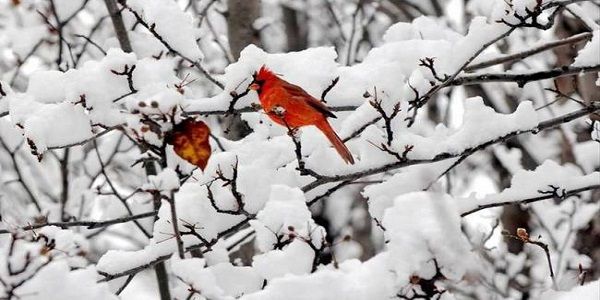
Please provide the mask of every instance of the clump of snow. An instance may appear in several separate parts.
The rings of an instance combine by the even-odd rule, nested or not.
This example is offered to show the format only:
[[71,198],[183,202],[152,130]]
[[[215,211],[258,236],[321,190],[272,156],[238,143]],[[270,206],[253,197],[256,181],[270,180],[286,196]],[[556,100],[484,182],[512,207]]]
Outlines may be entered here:
[[443,40],[456,41],[463,36],[458,33],[451,30],[436,19],[425,16],[420,16],[413,20],[411,23],[399,22],[389,27],[383,37],[383,41],[386,43],[409,40],[422,40],[420,39],[431,40],[438,39]]
[[23,138],[20,132],[8,120],[4,119],[0,119],[0,137],[2,140],[8,151],[14,151],[22,144]]
[[597,169],[600,165],[600,146],[598,141],[591,140],[575,144],[573,151],[575,155],[575,158],[579,166],[580,166],[588,173],[590,173]]
[[200,294],[209,298],[220,299],[233,299],[260,290],[263,284],[263,278],[251,267],[237,267],[228,262],[218,264],[206,268],[204,259],[194,258],[182,260],[174,259],[171,263],[171,267],[174,274],[180,279],[178,284],[182,288],[175,289],[173,294],[178,295],[181,293],[183,299],[188,296],[190,287],[198,291]]
[[[267,253],[254,256],[253,261],[253,266],[262,276],[268,280],[290,273],[295,274],[304,274],[310,272],[315,254],[310,245],[321,248],[324,238],[324,229],[315,224],[307,207],[304,195],[298,188],[292,188],[280,185],[272,185],[269,200],[265,206],[250,223],[256,232],[256,243],[259,250]],[[282,249],[271,250],[278,245],[287,245]]]
[[441,124],[435,127],[434,131],[425,137],[412,132],[398,131],[393,143],[393,148],[401,154],[407,144],[414,146],[407,156],[412,159],[430,159],[442,153],[455,154],[484,143],[504,136],[510,133],[534,129],[539,124],[537,114],[530,101],[522,101],[512,114],[498,113],[492,108],[485,105],[480,97],[465,99],[463,122],[458,129],[450,129]]
[[176,251],[176,246],[174,243],[174,239],[171,239],[172,242],[152,243],[147,246],[143,249],[135,251],[114,250],[110,250],[103,254],[96,266],[98,271],[109,274],[117,274],[126,270],[134,268],[143,265],[158,261],[169,256]]
[[91,267],[71,271],[65,261],[58,260],[41,269],[31,280],[27,281],[18,290],[18,294],[27,295],[25,298],[35,300],[53,300],[76,299],[99,300],[116,300],[120,298],[112,293],[109,288],[107,283],[97,283],[97,274],[95,269]]
[[568,291],[558,291],[550,290],[545,292],[540,295],[540,299],[555,300],[561,300],[584,299],[600,299],[600,281],[596,280],[597,281],[589,282],[582,286],[575,286],[572,290]]
[[26,93],[32,95],[35,99],[37,101],[44,103],[53,103],[65,101],[64,73],[59,71],[51,70],[46,71],[34,72],[30,77]]
[[[88,61],[79,68],[70,70],[65,73],[65,82],[66,98],[75,103],[81,101],[84,97],[86,108],[89,112],[90,119],[95,123],[99,123],[108,126],[113,126],[122,123],[123,119],[117,107],[113,101],[130,92],[126,75],[117,75],[116,73],[122,72],[133,67],[137,62],[135,54],[131,53],[126,53],[117,48],[112,48],[107,51],[107,55],[98,61]],[[135,71],[132,78],[136,78]]]
[[83,267],[87,265],[86,259],[81,254],[89,251],[89,241],[82,235],[68,229],[64,229],[54,226],[48,226],[42,228],[37,231],[37,235],[42,235],[46,237],[50,240],[54,241],[54,248],[58,250],[52,254],[68,257],[67,261],[71,267]]
[[149,189],[168,192],[173,191],[179,189],[180,185],[179,178],[177,174],[174,170],[169,168],[164,168],[160,173],[156,175],[152,175],[148,176],[148,183],[141,188],[144,189]]
[[257,214],[256,219],[250,222],[251,226],[255,229],[257,237],[257,247],[262,251],[267,251],[273,249],[273,246],[277,244],[278,236],[284,236],[283,241],[297,237],[305,238],[309,242],[320,243],[324,236],[321,228],[315,224],[308,209],[304,195],[300,189],[287,187],[282,185],[272,185],[269,199],[264,208]]
[[382,223],[385,230],[385,234],[391,267],[396,275],[396,283],[401,286],[408,284],[411,276],[416,275],[422,278],[430,278],[435,275],[433,259],[435,259],[440,268],[441,273],[448,279],[458,281],[465,273],[473,259],[469,244],[461,230],[461,219],[456,206],[456,200],[448,195],[429,192],[414,192],[401,195],[396,198],[393,206],[385,211]]
[[351,300],[374,299],[389,299],[394,297],[396,292],[393,282],[393,273],[389,271],[387,253],[382,253],[363,263],[357,260],[349,260],[340,264],[338,269],[325,268],[308,275],[289,275],[270,281],[266,288],[257,292],[239,298],[245,300],[310,299],[344,299]]
[[263,284],[263,278],[251,267],[239,266],[234,266],[228,262],[220,263],[216,265],[208,267],[208,268],[215,278],[218,286],[223,290],[225,294],[237,298],[250,293],[260,290]]
[[282,250],[272,250],[262,254],[256,255],[253,258],[252,267],[263,277],[268,280],[284,276],[284,275],[289,274],[301,275],[310,273],[315,253],[306,242],[298,239],[297,238]]
[[18,97],[10,97],[10,105],[11,115],[14,115],[13,122],[20,124],[24,127],[24,135],[35,144],[38,153],[41,153],[50,147],[57,147],[77,143],[83,141],[92,137],[93,135],[89,119],[85,113],[83,107],[69,103],[47,104],[35,104],[30,98]]
[[562,166],[551,160],[546,160],[533,171],[527,170],[521,170],[516,172],[511,180],[511,186],[497,194],[493,194],[480,198],[473,196],[458,201],[461,213],[467,212],[480,206],[494,203],[524,200],[530,198],[543,196],[542,192],[548,193],[553,191],[553,187],[558,188],[557,192],[560,197],[563,190],[568,191],[594,185],[600,184],[600,172],[593,172],[586,175],[581,174],[581,171],[576,167],[572,165],[568,165]]
[[[175,63],[174,59],[167,58],[163,58],[159,60],[151,57],[150,58],[146,57],[138,60],[135,64],[136,66],[133,76],[134,85],[138,90],[143,91],[147,89],[153,90],[157,88],[171,87],[174,92],[174,84],[181,82],[181,80],[177,77],[173,71],[175,67]],[[167,103],[159,103],[163,105]],[[140,98],[144,97],[137,97]]]
[[[537,113],[533,107],[532,102],[528,101],[521,102],[513,114],[499,114],[492,108],[484,105],[482,97],[474,97],[466,100],[464,105],[465,109],[463,120],[463,126],[455,133],[448,137],[447,146],[450,152],[456,152],[482,143],[504,135],[511,132],[528,130],[532,129],[538,125]],[[502,126],[497,125],[502,124]]]
[[185,284],[200,292],[203,296],[209,299],[222,299],[224,295],[224,291],[218,286],[215,276],[208,270],[204,268],[205,264],[204,260],[199,258],[190,258],[192,259],[180,260],[171,260],[171,266],[172,272]]
[[134,0],[127,3],[130,7],[142,15],[144,19],[149,25],[154,26],[154,30],[175,50],[193,61],[201,60],[202,54],[195,40],[197,35],[192,16],[182,11],[176,2],[156,0]]
[[401,173],[395,174],[381,183],[369,185],[364,190],[362,194],[369,200],[369,212],[371,216],[379,221],[383,218],[384,212],[386,208],[393,206],[395,197],[406,193],[420,191],[424,189],[434,181],[448,166],[448,162],[443,162],[435,165],[425,166],[414,166],[407,168]]
[[595,66],[600,64],[600,30],[594,30],[592,39],[586,44],[584,48],[579,51],[572,65],[573,66],[578,67],[591,66]]

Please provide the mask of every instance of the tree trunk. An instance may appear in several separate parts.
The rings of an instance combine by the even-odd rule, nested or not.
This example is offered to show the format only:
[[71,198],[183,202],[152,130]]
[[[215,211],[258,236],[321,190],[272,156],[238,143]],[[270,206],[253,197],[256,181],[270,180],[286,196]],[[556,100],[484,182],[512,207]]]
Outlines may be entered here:
[[283,22],[285,26],[286,33],[287,39],[288,51],[299,51],[307,48],[308,43],[307,36],[307,29],[301,25],[301,21],[300,19],[306,17],[302,14],[299,14],[296,10],[286,5],[282,5],[283,18]]
[[227,20],[229,45],[233,56],[235,60],[239,59],[241,50],[250,44],[260,45],[260,41],[258,33],[253,26],[253,24],[260,15],[260,0],[227,0],[228,7]]

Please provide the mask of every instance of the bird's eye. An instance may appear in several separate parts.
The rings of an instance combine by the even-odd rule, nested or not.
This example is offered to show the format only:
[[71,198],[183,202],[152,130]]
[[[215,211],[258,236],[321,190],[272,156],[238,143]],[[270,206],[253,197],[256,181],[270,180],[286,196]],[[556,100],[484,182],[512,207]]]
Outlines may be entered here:
[[265,80],[256,80],[256,83],[261,86],[265,83]]

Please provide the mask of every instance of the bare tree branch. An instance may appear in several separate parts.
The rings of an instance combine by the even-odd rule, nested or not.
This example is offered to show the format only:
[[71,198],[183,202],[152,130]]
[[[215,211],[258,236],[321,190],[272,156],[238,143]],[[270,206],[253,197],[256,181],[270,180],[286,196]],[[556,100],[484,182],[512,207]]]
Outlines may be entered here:
[[[94,229],[101,228],[114,225],[119,224],[127,223],[132,221],[156,216],[158,212],[152,211],[149,212],[138,214],[102,221],[87,221],[83,220],[79,221],[57,222],[48,222],[42,223],[23,226],[15,230],[18,231],[26,231],[33,230],[41,228],[48,226],[56,226],[64,229],[72,227],[85,227],[88,229]],[[0,234],[14,233],[14,230],[4,229],[0,229]]]
[[412,165],[430,163],[471,154],[472,153],[483,149],[489,146],[506,140],[515,136],[527,133],[537,133],[543,130],[551,128],[589,114],[596,111],[600,110],[600,103],[592,103],[591,105],[576,111],[539,123],[537,127],[524,131],[516,131],[508,133],[504,136],[493,139],[471,148],[466,149],[459,153],[441,153],[430,159],[404,160],[373,168],[348,174],[331,176],[322,176],[314,181],[302,187],[302,191],[306,192],[312,190],[321,185],[332,182],[351,180],[355,180],[363,177],[397,169]]
[[[554,194],[543,194],[543,195],[536,197],[529,198],[520,200],[501,202],[484,205],[480,205],[476,208],[468,211],[461,214],[461,217],[463,217],[479,211],[485,209],[502,206],[514,204],[526,204],[540,201],[550,199],[554,199],[558,197]],[[600,184],[596,185],[593,185],[577,189],[566,191],[562,193],[561,198],[566,198],[577,195],[583,192],[593,190],[600,189]]]
[[520,60],[547,50],[554,49],[554,48],[572,45],[584,41],[588,40],[594,35],[590,32],[583,32],[585,33],[578,34],[565,39],[549,42],[539,46],[520,52],[508,55],[502,56],[478,63],[470,65],[465,68],[465,71],[469,72],[472,71],[485,68],[496,65],[515,61]]
[[505,73],[492,73],[482,74],[466,75],[458,77],[450,81],[447,85],[450,86],[470,85],[477,84],[495,82],[515,82],[521,87],[522,87],[529,82],[572,75],[582,73],[596,72],[600,71],[600,65],[596,65],[592,66],[587,66],[579,67],[567,66],[544,71],[517,74]]

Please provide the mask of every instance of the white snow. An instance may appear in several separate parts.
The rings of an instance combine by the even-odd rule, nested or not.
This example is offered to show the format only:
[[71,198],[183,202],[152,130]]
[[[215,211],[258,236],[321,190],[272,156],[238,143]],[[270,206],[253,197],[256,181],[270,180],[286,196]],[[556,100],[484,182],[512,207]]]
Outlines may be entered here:
[[431,278],[435,273],[433,260],[435,258],[442,274],[450,280],[459,281],[474,260],[468,243],[461,231],[461,221],[455,199],[447,195],[429,192],[414,192],[401,195],[396,198],[393,206],[385,211],[382,222],[389,252],[390,265],[396,276],[395,282],[400,286],[408,284],[412,275],[417,275],[423,278]]
[[588,186],[600,184],[600,172],[594,172],[587,174],[581,174],[580,170],[572,165],[568,165],[562,166],[551,160],[547,160],[533,171],[527,170],[521,170],[516,172],[511,180],[511,186],[497,194],[493,194],[480,198],[473,196],[463,199],[458,199],[459,210],[464,213],[480,206],[495,203],[517,201],[544,195],[539,191],[548,192],[552,191],[551,186],[557,187],[559,197],[564,189],[566,191],[574,190]]
[[33,95],[37,102],[48,103],[53,103],[65,101],[64,73],[59,71],[51,70],[47,71],[34,72],[30,77],[26,93]]
[[596,299],[600,298],[600,281],[596,280],[597,281],[589,282],[582,286],[577,286],[569,291],[558,291],[550,290],[543,293],[540,297],[544,299],[553,300],[560,300],[583,299]]
[[270,280],[284,276],[287,274],[302,275],[310,273],[314,256],[312,249],[308,246],[306,242],[296,239],[288,246],[281,250],[273,250],[253,257],[252,267],[266,280]]
[[154,27],[157,33],[175,50],[193,61],[198,61],[203,57],[196,43],[195,38],[197,34],[193,22],[191,14],[185,13],[178,7],[177,3],[169,1],[153,0],[134,0],[126,3],[143,16],[145,22]]
[[63,261],[56,261],[45,267],[40,270],[31,281],[26,282],[18,291],[18,294],[27,295],[26,299],[39,300],[87,299],[92,300],[117,300],[119,298],[109,290],[107,283],[97,283],[97,275],[96,270],[92,267],[71,271],[68,265]]
[[[23,123],[25,137],[32,140],[36,145],[38,153],[43,153],[48,147],[55,147],[64,146],[77,143],[85,140],[91,138],[93,134],[89,120],[82,107],[68,103],[48,104],[37,105],[27,101],[23,98],[17,100],[15,97],[15,101],[11,101],[11,111],[15,111],[15,115],[19,115],[18,111],[34,109],[31,116],[25,119]],[[21,108],[30,105],[33,107]]]
[[357,260],[351,260],[341,263],[339,269],[325,268],[306,276],[289,275],[272,280],[264,290],[251,294],[243,296],[242,300],[265,300],[288,299],[292,300],[309,299],[321,300],[330,299],[346,299],[351,300],[374,299],[385,299],[393,297],[395,293],[392,278],[393,274],[388,267],[388,256],[385,252],[363,263]]
[[572,65],[573,67],[595,66],[600,65],[600,29],[598,29],[593,32],[593,36],[591,40],[586,44],[584,48],[579,51]]

